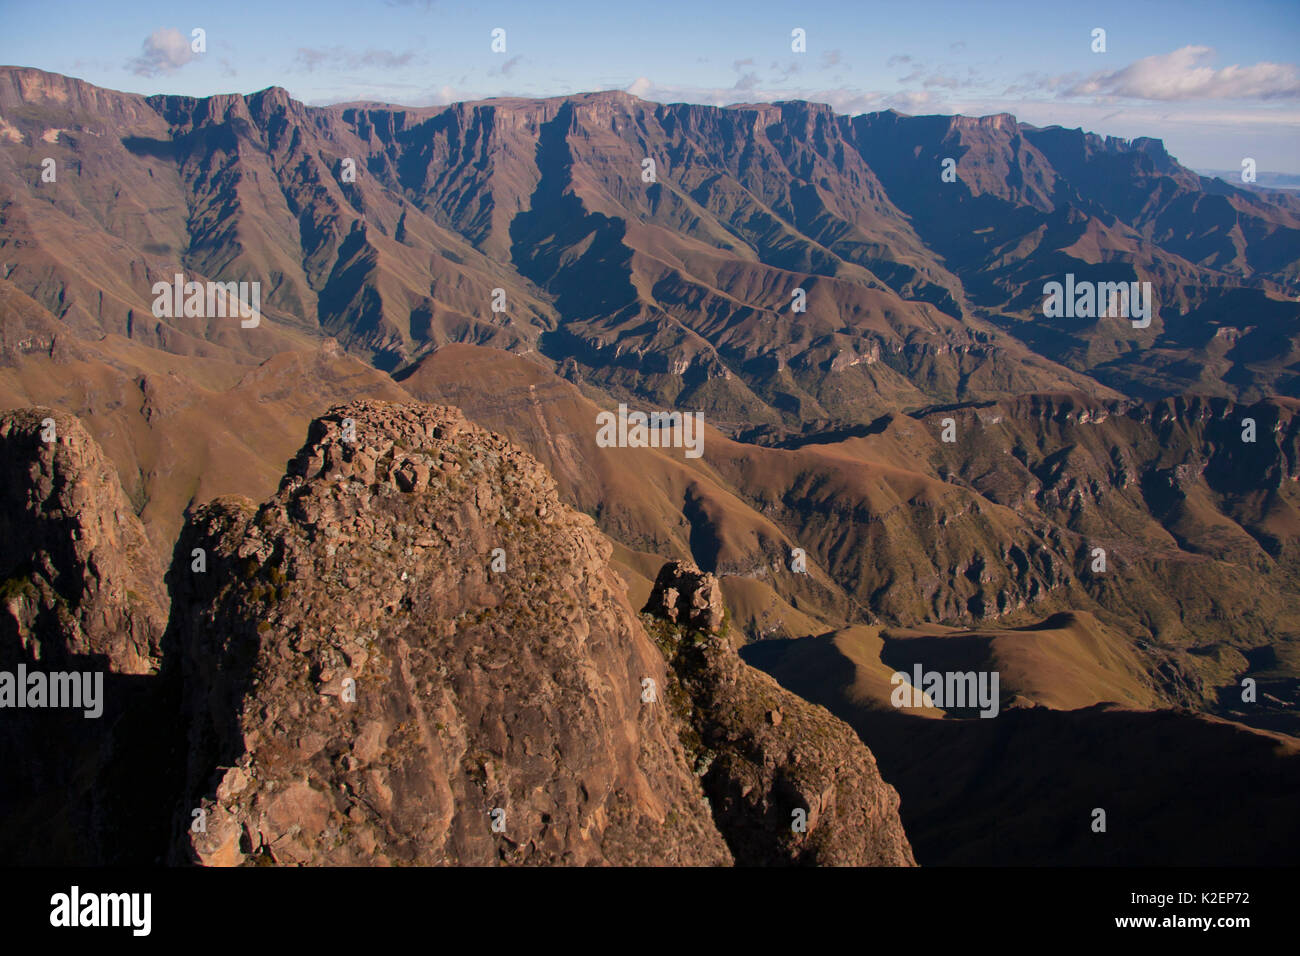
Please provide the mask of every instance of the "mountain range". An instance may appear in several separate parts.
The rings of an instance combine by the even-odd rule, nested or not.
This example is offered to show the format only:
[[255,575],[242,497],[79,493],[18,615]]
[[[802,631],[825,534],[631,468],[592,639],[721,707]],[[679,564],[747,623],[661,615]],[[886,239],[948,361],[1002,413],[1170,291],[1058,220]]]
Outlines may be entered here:
[[[1300,198],[1194,174],[1150,138],[1127,141],[997,116],[839,115],[823,104],[661,105],[613,92],[410,108],[364,103],[308,108],[277,87],[245,96],[134,96],[33,69],[0,67],[0,407],[46,409],[87,460],[57,463],[59,475],[98,474],[94,496],[131,541],[115,609],[73,626],[57,608],[82,606],[66,581],[104,578],[98,561],[60,551],[61,529],[31,523],[53,493],[31,415],[15,420],[4,559],[2,635],[16,660],[34,646],[97,657],[180,728],[155,763],[174,801],[137,841],[96,842],[98,856],[219,862],[683,862],[1188,863],[1284,861],[1300,841],[1285,795],[1295,789],[1300,731]],[[639,719],[602,684],[593,713],[563,705],[488,733],[466,707],[525,714],[528,696],[560,694],[546,682],[620,673],[630,660],[680,690],[640,751],[596,752],[574,741],[628,730]],[[494,540],[490,516],[517,454],[556,526],[505,551],[554,556],[539,579],[496,594],[485,568]],[[938,707],[903,713],[891,702],[891,674],[916,666],[1000,673],[1001,714],[994,721]],[[407,548],[410,529],[445,507],[459,516],[422,574],[429,601],[382,569],[353,585],[335,552],[340,534]],[[371,741],[354,767],[328,731],[327,671],[362,657],[396,669],[402,693],[366,705],[350,731]],[[704,452],[601,446],[596,419],[619,406],[704,413]],[[1152,318],[1046,316],[1045,285],[1073,281],[1150,283]],[[260,321],[154,313],[155,285],[192,281],[260,283]],[[482,794],[511,795],[533,829],[504,851],[484,827],[461,831],[449,811]],[[726,611],[726,633],[663,625],[665,562]],[[826,808],[814,851],[791,845],[771,816],[794,805]],[[145,764],[125,716],[70,791],[108,771],[94,762],[118,746]],[[209,843],[176,837],[200,796],[219,822]],[[814,748],[815,787],[771,755],[793,745]],[[427,471],[455,458],[472,485],[432,492]],[[118,817],[110,807],[89,823],[68,809],[62,846]],[[223,557],[199,583],[185,573],[194,546]],[[447,728],[464,760],[440,762],[429,720]],[[336,445],[343,418],[360,423],[371,452]],[[304,841],[285,821],[306,814],[335,842]],[[535,767],[530,733],[574,759]],[[643,826],[672,812],[684,829],[651,842]],[[875,820],[856,843],[831,807]],[[255,714],[277,722],[287,749],[252,732]],[[550,805],[525,796],[548,778],[564,782]],[[578,809],[619,826],[566,830]],[[545,656],[551,638],[570,648],[576,672]],[[303,636],[313,615],[338,620],[337,634]],[[17,789],[12,820],[30,821],[32,793]],[[1111,833],[1089,830],[1092,808],[1109,808]],[[592,803],[597,779],[629,796]],[[465,618],[508,607],[516,623]],[[1,842],[13,854],[25,831],[20,821]],[[335,468],[354,499],[334,500]],[[289,695],[305,673],[306,709]]]

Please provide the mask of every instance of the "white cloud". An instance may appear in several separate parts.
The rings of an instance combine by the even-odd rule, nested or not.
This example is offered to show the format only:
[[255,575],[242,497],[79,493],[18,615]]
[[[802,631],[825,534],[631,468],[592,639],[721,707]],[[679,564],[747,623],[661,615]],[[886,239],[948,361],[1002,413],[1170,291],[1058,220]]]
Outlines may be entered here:
[[883,107],[911,114],[933,113],[944,112],[940,107],[942,103],[930,90],[924,91],[906,91],[886,96],[882,105],[874,108],[879,109]]
[[970,85],[970,81],[965,80],[952,76],[939,73],[932,73],[924,79],[922,85],[927,88],[934,88],[959,89]]
[[1248,66],[1232,65],[1217,70],[1207,64],[1214,56],[1213,48],[1203,46],[1186,46],[1170,53],[1144,57],[1117,71],[1096,73],[1066,91],[1070,95],[1103,95],[1167,101],[1206,99],[1281,99],[1300,98],[1300,74],[1295,65],[1263,62]]
[[1080,80],[1080,73],[1074,72],[1065,74],[1051,75],[1039,72],[1031,72],[1019,75],[1003,92],[1003,96],[1015,96],[1029,94],[1056,93],[1077,85]]
[[419,105],[449,105],[453,103],[463,101],[470,98],[462,91],[447,85],[443,85],[435,91],[425,95]]
[[295,64],[300,68],[313,73],[320,65],[330,69],[342,69],[353,70],[369,68],[389,70],[408,66],[417,60],[414,52],[395,53],[390,51],[371,49],[362,52],[352,51],[340,46],[335,46],[330,48],[298,48],[295,57]]
[[795,74],[801,72],[802,68],[801,64],[793,61],[783,64],[777,61],[772,61],[771,68],[778,81],[783,82],[787,80]]
[[172,73],[198,57],[191,49],[191,39],[174,28],[160,28],[149,35],[142,43],[142,52],[139,56],[128,61],[126,65],[134,74],[149,77]]

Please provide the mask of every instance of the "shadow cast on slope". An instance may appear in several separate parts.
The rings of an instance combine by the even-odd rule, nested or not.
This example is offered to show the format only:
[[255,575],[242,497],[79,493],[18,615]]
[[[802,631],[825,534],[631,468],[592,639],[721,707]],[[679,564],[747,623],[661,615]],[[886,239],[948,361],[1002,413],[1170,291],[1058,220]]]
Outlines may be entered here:
[[[920,865],[1286,865],[1300,856],[1300,821],[1294,811],[1294,795],[1300,791],[1300,758],[1293,744],[1228,723],[1172,711],[1136,711],[1101,705],[1068,712],[1039,707],[1005,710],[993,719],[927,719],[853,702],[845,692],[854,668],[828,637],[766,642],[743,649],[742,656],[795,692],[826,707],[853,727],[876,756],[883,777],[900,792],[903,824]],[[1106,833],[1091,830],[1096,808],[1106,810]]]

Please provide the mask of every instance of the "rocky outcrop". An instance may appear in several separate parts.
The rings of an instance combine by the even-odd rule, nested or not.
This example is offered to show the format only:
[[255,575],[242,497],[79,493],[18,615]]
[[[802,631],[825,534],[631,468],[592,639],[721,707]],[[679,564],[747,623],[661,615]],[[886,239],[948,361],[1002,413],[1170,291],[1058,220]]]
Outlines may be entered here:
[[[171,619],[164,634],[160,565],[102,452],[75,419],[37,408],[0,417],[7,467],[5,660],[34,667],[101,670],[105,678],[103,720],[39,710],[2,715],[0,761],[10,770],[1,800],[0,858],[9,862],[152,863],[347,865],[537,865],[911,864],[893,790],[880,781],[870,754],[845,726],[742,663],[726,640],[727,618],[717,580],[688,565],[670,565],[661,576],[651,605],[668,620],[638,619],[609,560],[611,548],[590,519],[560,503],[552,477],[531,457],[447,407],[363,401],[341,406],[315,422],[274,497],[261,505],[230,496],[198,509],[182,532],[169,575]],[[33,828],[45,839],[24,850]]]
[[666,697],[680,725],[681,736],[710,801],[715,821],[740,865],[916,865],[899,817],[898,792],[881,778],[873,755],[849,726],[825,710],[781,688],[773,679],[743,662],[730,642],[718,579],[685,562],[670,562],[660,570],[645,611],[645,621],[671,665],[672,677]]
[[0,694],[0,862],[30,864],[154,863],[163,849],[169,829],[169,728],[175,724],[160,671],[168,603],[160,563],[102,450],[76,418],[44,407],[0,413],[0,666],[6,686]]
[[645,611],[679,626],[713,635],[722,631],[726,616],[720,584],[715,575],[703,573],[691,563],[674,561],[664,565],[658,574]]
[[168,602],[160,562],[122,488],[117,473],[77,418],[43,407],[0,413],[0,614],[0,660],[10,664],[22,659],[57,666],[74,658],[99,660],[115,673],[144,674],[158,670],[161,641],[166,626]]
[[203,554],[207,569],[173,568],[175,634],[184,660],[190,765],[181,854],[207,864],[725,864],[731,862],[666,709],[652,689],[668,684],[665,663],[644,632],[607,560],[610,548],[589,519],[559,503],[551,477],[530,457],[446,407],[359,402],[335,409],[315,423],[276,495],[259,507],[244,499],[221,499],[199,510],[183,532],[179,555]]

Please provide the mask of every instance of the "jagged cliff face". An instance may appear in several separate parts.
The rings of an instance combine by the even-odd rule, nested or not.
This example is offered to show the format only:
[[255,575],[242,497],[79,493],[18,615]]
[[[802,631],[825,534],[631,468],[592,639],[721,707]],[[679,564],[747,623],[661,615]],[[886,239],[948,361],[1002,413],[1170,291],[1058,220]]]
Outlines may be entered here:
[[700,775],[717,823],[740,865],[792,865],[905,866],[916,865],[898,814],[899,794],[881,778],[873,755],[849,726],[823,709],[782,688],[774,679],[741,661],[733,632],[727,625],[720,586],[715,576],[684,562],[669,562],[658,575],[646,611],[647,626],[671,665],[667,699],[680,727],[693,766]]
[[[5,769],[0,792],[0,860],[26,864],[155,863],[161,851],[171,816],[170,735],[176,712],[161,671],[169,600],[163,588],[162,567],[124,493],[112,465],[78,419],[45,407],[0,413],[0,668],[9,684],[0,716],[0,763]],[[53,692],[57,675],[78,685],[77,707]]]
[[[532,459],[447,408],[356,403],[316,422],[275,498],[261,506],[225,499],[201,510],[184,533],[182,552],[203,548],[209,561],[205,574],[173,569],[179,611],[175,621],[193,722],[191,780],[196,800],[216,780],[207,833],[191,836],[194,855],[203,862],[455,864],[718,864],[730,861],[662,706],[642,701],[644,681],[665,686],[665,664],[638,624],[606,559],[609,550],[589,520],[560,504],[552,481]],[[355,427],[355,441],[344,440],[344,421]]]
[[145,674],[156,670],[160,662],[160,642],[166,626],[168,599],[162,585],[162,567],[121,487],[117,472],[80,422],[72,416],[44,407],[0,414],[0,577],[4,590],[0,603],[0,659],[9,664],[21,659],[58,667],[74,659],[97,662],[118,674]]

